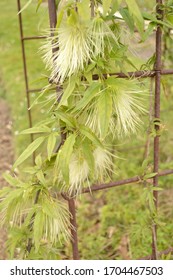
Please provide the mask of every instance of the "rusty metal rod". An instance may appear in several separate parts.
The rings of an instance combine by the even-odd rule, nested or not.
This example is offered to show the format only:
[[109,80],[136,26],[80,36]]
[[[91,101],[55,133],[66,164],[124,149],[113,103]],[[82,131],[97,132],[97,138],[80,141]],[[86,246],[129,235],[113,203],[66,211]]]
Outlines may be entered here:
[[73,256],[73,260],[79,260],[80,258],[79,259],[78,243],[77,229],[76,214],[75,200],[73,199],[69,199],[68,201],[69,211],[71,214],[70,222],[72,225],[71,232],[72,240]]
[[[73,259],[75,260],[79,259],[78,243],[77,230],[76,215],[75,202],[73,198],[72,198],[68,200],[68,203],[69,209],[71,216],[70,220],[72,227],[71,231],[72,239],[72,243]],[[50,27],[52,31],[51,33],[51,37],[53,34],[53,30],[56,26],[57,21],[56,10],[56,5],[55,0],[48,0],[49,17],[50,23]],[[62,144],[63,144],[66,138],[66,134],[64,132],[64,128],[61,128],[61,140]],[[57,87],[57,92],[59,91],[59,87]],[[53,49],[52,52],[56,51],[57,50]]]
[[[19,22],[20,34],[21,46],[22,50],[23,64],[24,76],[25,82],[25,86],[27,102],[27,109],[29,122],[29,126],[31,129],[32,125],[32,117],[31,110],[29,110],[30,106],[30,102],[29,89],[28,81],[27,70],[26,56],[25,51],[25,47],[23,39],[23,31],[22,18],[22,14],[20,13],[21,9],[21,4],[20,0],[17,0],[18,14]],[[30,134],[31,142],[33,142],[33,134]],[[33,157],[33,162],[34,160],[34,155]]]
[[[112,73],[106,74],[102,74],[102,76],[106,79],[111,76],[121,78],[144,78],[155,77],[157,71],[155,70],[142,70],[144,71],[139,71],[129,72],[126,74],[122,72]],[[162,69],[160,72],[161,75],[172,75],[173,73],[173,69]],[[99,75],[95,74],[92,76],[93,80],[97,80],[99,79]],[[49,78],[49,83],[53,83],[54,82],[50,79]],[[82,80],[85,80],[85,77],[82,77]]]
[[[156,72],[155,79],[155,90],[154,111],[154,117],[158,119],[160,119],[160,104],[161,84],[161,73],[162,63],[161,59],[162,55],[162,30],[160,25],[157,26],[156,35],[156,53],[155,74]],[[159,136],[160,127],[159,125],[155,125],[156,134],[157,134],[154,139],[154,168],[153,172],[157,174],[159,169],[160,143],[160,134]],[[152,230],[152,257],[155,261],[156,260],[158,259],[157,252],[157,226],[158,225],[154,224]],[[160,7],[161,4],[162,6],[162,0],[156,0],[156,10],[158,20],[163,18],[163,13]],[[154,189],[153,194],[155,206],[157,212],[158,204],[158,191]],[[153,179],[153,185],[154,187],[158,187],[158,175],[156,175]]]
[[23,41],[32,40],[42,39],[46,39],[48,37],[46,36],[28,36],[26,37],[22,37],[22,39]]
[[[110,76],[115,76],[119,78],[141,78],[154,77],[156,76],[156,72],[158,71],[154,70],[150,71],[147,70],[143,70],[145,71],[140,71],[128,72],[127,74],[120,72],[115,73],[103,74],[104,77],[107,78]],[[160,74],[163,75],[169,75],[173,74],[173,69],[165,69],[164,71],[164,69],[160,71]],[[99,78],[100,77],[96,74],[93,75],[93,80],[98,80]]]
[[[111,182],[110,183],[96,184],[93,185],[88,188],[84,188],[82,191],[82,193],[90,193],[101,190],[108,189],[113,188],[111,187],[116,187],[120,186],[134,183],[138,183],[142,181],[143,180],[142,176],[136,176],[134,177],[122,180]],[[165,170],[161,171],[158,173],[158,177],[169,175],[173,174],[173,169],[168,169],[170,170]]]

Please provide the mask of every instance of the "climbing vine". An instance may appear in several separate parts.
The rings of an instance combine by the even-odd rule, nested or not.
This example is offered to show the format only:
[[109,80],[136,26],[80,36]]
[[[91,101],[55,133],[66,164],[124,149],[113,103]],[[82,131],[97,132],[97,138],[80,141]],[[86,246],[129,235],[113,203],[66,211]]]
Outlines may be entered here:
[[[34,140],[21,154],[14,164],[12,174],[4,174],[5,178],[9,185],[1,191],[2,202],[0,206],[2,224],[8,224],[9,230],[9,239],[7,243],[12,258],[16,256],[23,259],[40,258],[56,258],[57,254],[56,247],[57,242],[65,242],[71,239],[70,229],[73,227],[70,223],[70,214],[63,199],[62,194],[74,198],[80,197],[83,189],[97,183],[107,182],[116,177],[118,171],[116,145],[131,134],[140,133],[140,129],[143,124],[142,115],[147,114],[146,101],[148,94],[147,88],[136,78],[128,78],[127,69],[137,70],[134,60],[135,55],[131,46],[131,39],[137,31],[140,35],[140,41],[146,40],[156,27],[158,23],[164,28],[172,28],[172,1],[167,1],[163,8],[166,14],[164,22],[154,13],[141,12],[136,0],[111,0],[107,1],[85,0],[77,1],[70,0],[66,1],[57,1],[57,24],[55,28],[46,30],[47,37],[43,43],[40,51],[48,71],[48,83],[34,102],[32,106],[45,106],[46,110],[44,118],[32,128],[24,130],[22,134],[35,134]],[[34,166],[30,166],[21,171],[27,176],[27,181],[19,178],[15,171],[25,160],[38,150]],[[153,217],[155,211],[151,189],[147,191],[147,195]],[[122,72],[127,75],[127,79],[122,79],[114,73]],[[156,175],[152,173],[144,176],[144,181]],[[33,1],[28,1],[25,8]],[[38,1],[38,9],[42,1]],[[145,19],[149,24],[145,27]],[[153,66],[154,57],[152,63],[149,67]]]

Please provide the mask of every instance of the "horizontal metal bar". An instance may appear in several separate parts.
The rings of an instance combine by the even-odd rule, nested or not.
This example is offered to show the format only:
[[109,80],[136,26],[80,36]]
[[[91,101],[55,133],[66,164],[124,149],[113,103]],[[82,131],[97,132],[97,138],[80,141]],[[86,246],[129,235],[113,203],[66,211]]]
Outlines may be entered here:
[[[140,176],[136,176],[134,177],[118,181],[108,183],[104,184],[96,184],[91,186],[91,187],[83,189],[82,193],[91,193],[99,190],[110,189],[110,188],[133,183],[137,183],[143,180],[144,179]],[[160,176],[164,176],[168,175],[173,174],[173,169],[169,169],[171,170],[164,170],[159,172],[158,174],[159,178]]]
[[[143,71],[128,72],[127,74],[120,72],[117,73],[103,74],[104,77],[107,78],[110,76],[116,76],[120,78],[128,78],[132,77],[135,78],[139,78],[154,77],[156,75],[157,71],[158,70],[154,70],[150,71],[145,70]],[[168,75],[173,74],[173,69],[164,69],[160,71],[161,75]],[[99,75],[95,74],[94,73],[93,78],[94,80],[98,80],[99,79]]]
[[27,40],[31,40],[44,39],[48,37],[46,36],[28,36],[26,37],[22,37],[23,42],[24,41]]
[[[150,71],[144,70],[145,71],[141,71],[127,72],[127,74],[122,72],[112,73],[106,74],[102,74],[102,78],[103,77],[106,79],[111,76],[114,76],[120,78],[140,78],[155,77],[158,70],[154,70]],[[173,73],[173,69],[164,69],[160,71],[159,71],[161,75],[172,75]],[[98,80],[100,78],[98,74],[95,74],[92,76],[93,80]],[[52,84],[54,83],[53,80],[49,79],[49,83]],[[86,80],[85,77],[82,77],[81,80]]]

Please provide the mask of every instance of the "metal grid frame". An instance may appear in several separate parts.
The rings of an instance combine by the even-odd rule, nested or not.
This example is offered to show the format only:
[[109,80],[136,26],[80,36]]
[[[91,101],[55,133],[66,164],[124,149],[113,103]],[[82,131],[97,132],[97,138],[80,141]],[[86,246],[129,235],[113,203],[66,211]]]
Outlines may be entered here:
[[[154,118],[159,119],[160,117],[160,105],[161,83],[161,75],[169,75],[173,74],[173,69],[162,69],[162,36],[163,36],[161,27],[158,23],[156,32],[155,41],[156,60],[155,67],[152,71],[139,71],[124,73],[120,73],[108,74],[114,76],[121,78],[128,78],[133,77],[140,78],[146,78],[151,77],[155,78],[154,112]],[[19,18],[20,36],[22,52],[23,66],[24,75],[25,83],[25,87],[27,102],[27,110],[30,106],[30,93],[34,92],[38,92],[42,89],[29,89],[28,76],[25,48],[25,41],[30,40],[37,40],[45,38],[45,36],[34,36],[24,37],[23,30],[23,25],[22,16],[19,12]],[[78,240],[77,229],[76,212],[75,199],[69,197],[65,194],[61,194],[65,200],[67,200],[70,213],[71,213],[71,217],[70,221],[73,226],[71,230],[72,239],[71,243],[72,243],[73,260],[77,260],[80,259],[78,247]],[[159,149],[160,139],[159,132],[160,128],[158,124],[155,125],[156,135],[154,138],[153,155],[153,166],[154,164],[153,172],[158,174],[153,178],[153,187],[158,187],[159,177],[168,175],[173,174],[173,169],[159,171],[159,163],[160,153]],[[82,189],[82,194],[108,189],[115,187],[127,185],[134,183],[139,183],[143,178],[139,176],[134,177],[125,179],[113,182],[93,185],[89,188]],[[157,225],[154,225],[152,231],[152,255],[143,257],[142,259],[153,259],[157,260],[160,255],[164,254],[168,254],[173,252],[173,248],[169,248],[162,252],[158,252],[157,247]],[[56,11],[56,5],[55,0],[48,0],[48,8],[49,12],[50,28],[55,28],[57,20]],[[161,8],[160,8],[163,3],[163,0],[156,0],[156,10],[158,18],[161,19],[163,18],[163,12]],[[156,210],[158,206],[158,191],[154,190],[153,194]],[[29,126],[32,127],[32,114],[30,110],[28,110]],[[61,146],[64,142],[67,135],[61,134]],[[21,9],[21,1],[17,0],[18,13]],[[97,80],[98,76],[93,74],[93,80]],[[91,10],[93,6],[93,1],[91,0]],[[31,141],[33,141],[33,136],[31,133]],[[105,74],[105,78],[107,78],[107,74]],[[58,85],[57,88],[58,91]]]

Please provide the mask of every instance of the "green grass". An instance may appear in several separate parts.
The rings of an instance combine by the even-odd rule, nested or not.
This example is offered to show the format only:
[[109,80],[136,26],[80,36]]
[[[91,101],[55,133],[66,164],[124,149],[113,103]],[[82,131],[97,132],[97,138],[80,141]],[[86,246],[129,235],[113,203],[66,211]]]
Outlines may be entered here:
[[[148,224],[148,207],[144,200],[142,195],[144,191],[143,184],[138,185],[134,184],[130,186],[121,187],[89,195],[85,195],[80,198],[77,203],[78,213],[77,211],[80,255],[84,259],[120,259],[124,257],[122,253],[122,243],[124,238],[130,250],[130,257],[137,258],[151,253],[151,230],[144,226]],[[16,150],[16,156],[20,154],[29,142],[29,137],[17,136],[18,132],[28,127],[28,120],[27,116],[24,78],[23,73],[22,59],[17,12],[16,1],[9,0],[7,5],[6,1],[0,1],[0,86],[1,84],[0,96],[6,99],[10,105],[13,122],[14,139]],[[115,164],[116,173],[114,180],[131,177],[141,173],[141,167],[143,160],[144,146],[146,139],[146,133],[148,124],[147,117],[144,117],[144,124],[140,132],[136,135],[122,141],[116,143],[118,156],[125,159],[116,159]],[[161,119],[164,125],[161,140],[161,169],[173,168],[173,163],[172,146],[173,138],[172,125],[173,113],[170,109],[171,100],[173,95],[171,91],[173,88],[171,84],[171,78],[163,78],[166,87],[166,91],[162,90],[161,108],[162,110]],[[172,176],[167,176],[159,180],[159,186],[164,189],[160,193],[160,206],[159,210],[160,220],[166,224],[161,225],[158,230],[158,245],[159,251],[173,245],[172,236],[172,217],[173,213],[171,203],[173,201]],[[41,41],[26,41],[26,47],[27,63],[30,88],[34,88],[42,86],[42,82],[38,81],[45,72],[38,50]],[[40,35],[47,25],[47,10],[44,6],[40,8],[38,13],[35,12],[36,6],[34,2],[22,15],[24,19],[24,36]],[[67,259],[71,254],[70,243],[66,247],[60,246],[62,256]],[[41,112],[36,107],[33,112],[34,123],[42,118]],[[152,138],[152,143],[149,154],[150,172],[152,172],[153,165]],[[31,102],[37,94],[36,94],[31,94]],[[149,88],[149,81],[146,82]],[[23,3],[27,2],[22,0]]]

